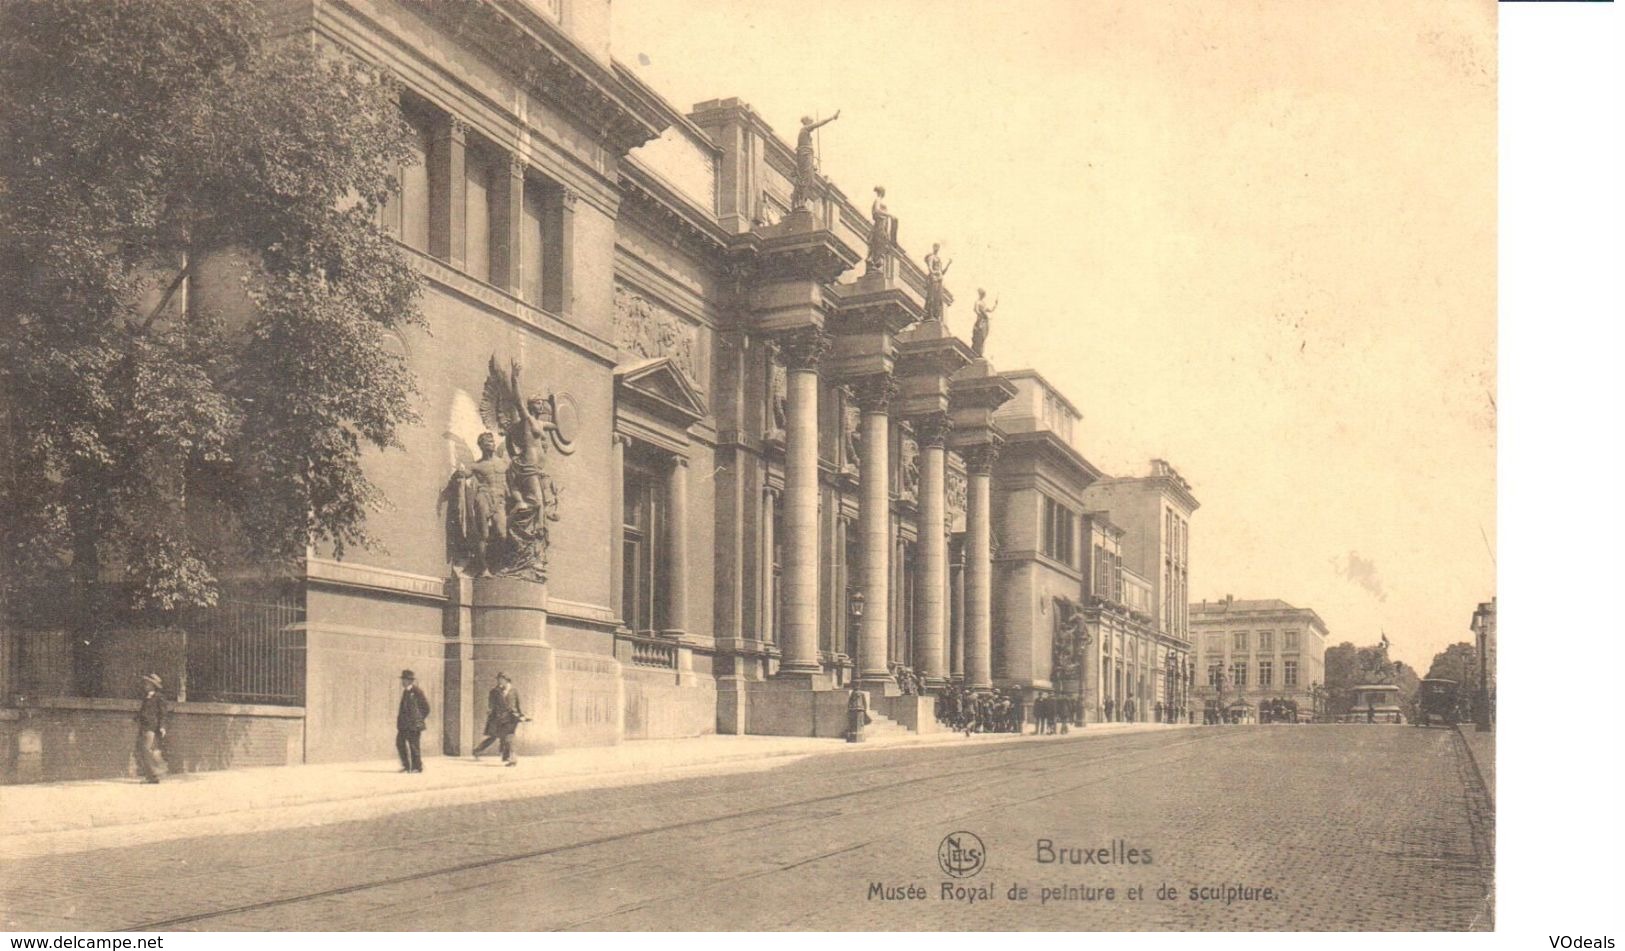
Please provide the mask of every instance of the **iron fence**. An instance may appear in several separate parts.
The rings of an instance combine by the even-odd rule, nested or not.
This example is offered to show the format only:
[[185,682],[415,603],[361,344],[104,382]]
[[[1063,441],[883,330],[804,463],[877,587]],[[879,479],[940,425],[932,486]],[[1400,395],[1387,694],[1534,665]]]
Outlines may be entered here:
[[217,606],[189,612],[186,625],[187,700],[280,705],[303,705],[305,692],[304,594],[297,586],[289,585],[238,593],[235,597],[222,598]]

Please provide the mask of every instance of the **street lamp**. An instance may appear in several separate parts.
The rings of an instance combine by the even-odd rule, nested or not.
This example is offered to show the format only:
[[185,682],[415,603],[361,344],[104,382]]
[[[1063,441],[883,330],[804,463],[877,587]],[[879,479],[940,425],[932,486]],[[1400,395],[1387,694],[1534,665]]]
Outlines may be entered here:
[[859,649],[861,645],[861,634],[858,629],[863,614],[866,599],[861,589],[854,587],[849,590],[848,611],[851,620],[848,637],[849,651],[853,666],[853,678],[855,682],[861,668],[859,664]]

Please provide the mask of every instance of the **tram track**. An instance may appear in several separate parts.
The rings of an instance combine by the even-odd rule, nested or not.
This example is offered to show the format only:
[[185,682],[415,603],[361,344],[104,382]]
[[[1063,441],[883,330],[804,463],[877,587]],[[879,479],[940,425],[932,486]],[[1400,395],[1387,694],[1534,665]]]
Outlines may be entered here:
[[[757,817],[764,817],[935,782],[949,781],[964,790],[966,779],[1006,771],[1013,758],[1029,770],[1037,763],[1067,760],[1055,769],[1092,765],[1146,752],[1148,745],[1167,751],[1242,735],[1228,731],[1203,732],[1176,742],[1159,744],[1142,742],[1147,737],[1163,738],[1162,734],[1127,735],[1111,749],[1092,756],[1078,746],[1087,736],[1059,742],[1063,749],[1037,756],[1021,756],[1032,748],[1024,744],[965,753],[950,773],[940,770],[940,756],[899,768],[921,771],[919,775],[810,796],[589,837],[539,848],[527,849],[290,895],[149,921],[121,928],[125,931],[164,931],[239,916],[553,856],[568,852]],[[509,831],[549,824],[562,824],[589,816],[592,822],[604,822],[607,813],[589,808],[502,827]],[[708,792],[668,801],[673,810],[684,810],[717,798],[739,799],[738,790]],[[439,838],[416,841],[414,845],[453,842],[481,833],[484,829],[465,829]],[[1100,780],[1094,777],[1079,785],[1046,792],[1040,799],[1085,787]],[[392,845],[372,850],[348,851],[349,856],[392,850]],[[608,813],[609,817],[638,807],[631,806]],[[837,851],[863,847],[863,842]],[[819,860],[818,855],[795,863]],[[746,875],[769,874],[776,869]]]

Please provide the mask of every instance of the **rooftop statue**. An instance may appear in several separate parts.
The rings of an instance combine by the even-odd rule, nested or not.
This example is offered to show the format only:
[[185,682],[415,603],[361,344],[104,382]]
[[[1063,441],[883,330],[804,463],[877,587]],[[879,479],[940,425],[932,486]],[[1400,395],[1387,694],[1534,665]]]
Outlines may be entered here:
[[975,321],[973,328],[972,348],[976,356],[980,357],[984,355],[985,344],[990,330],[990,314],[996,310],[998,304],[997,299],[990,306],[986,301],[986,290],[979,288],[977,292],[978,298],[974,305]]
[[928,273],[928,280],[926,296],[925,319],[939,321],[944,319],[945,300],[944,278],[953,261],[944,263],[939,255],[940,243],[933,243],[931,252],[924,258]]
[[884,186],[876,186],[874,190],[875,196],[871,208],[872,223],[866,264],[869,272],[877,272],[883,267],[887,257],[896,244],[898,231],[898,221],[888,210],[885,201],[886,191]]
[[808,207],[817,191],[818,177],[817,156],[812,134],[823,126],[839,118],[840,113],[838,109],[833,115],[819,122],[808,116],[802,117],[796,148],[796,173],[791,202],[793,211]]

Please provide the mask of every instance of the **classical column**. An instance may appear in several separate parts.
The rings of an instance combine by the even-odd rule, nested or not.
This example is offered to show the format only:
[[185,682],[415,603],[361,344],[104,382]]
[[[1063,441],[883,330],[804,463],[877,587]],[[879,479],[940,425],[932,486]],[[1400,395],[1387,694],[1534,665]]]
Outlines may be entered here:
[[[619,433],[613,433],[611,439],[611,465],[609,475],[610,512],[609,525],[611,580],[611,609],[618,613],[622,611],[624,596],[623,534],[624,530],[624,461],[628,437]],[[630,623],[630,619],[623,618],[623,622]]]
[[819,616],[819,538],[818,433],[819,361],[829,347],[829,337],[818,330],[806,330],[784,337],[781,344],[788,375],[785,491],[784,496],[785,561],[783,577],[782,658],[780,672],[787,674],[818,673],[821,669],[818,658]]
[[991,473],[997,454],[996,446],[988,445],[972,449],[966,456],[968,475],[966,562],[966,643],[965,676],[967,686],[972,689],[991,689],[991,544],[990,491]]
[[953,683],[962,685],[965,681],[965,621],[966,611],[964,555],[962,542],[959,564],[950,568],[950,595],[953,606],[950,636],[952,641],[950,661],[950,678]]
[[466,209],[466,181],[465,158],[466,125],[459,119],[447,117],[435,131],[428,158],[429,196],[429,252],[460,270],[466,265],[465,231]]
[[667,512],[664,553],[667,563],[667,580],[665,622],[663,633],[679,635],[687,631],[688,619],[688,507],[687,503],[689,467],[686,456],[674,456],[667,477]]
[[573,256],[575,229],[574,223],[578,194],[565,186],[547,190],[544,197],[544,233],[550,240],[543,244],[543,309],[558,315],[569,316],[573,311],[574,296],[573,287],[574,265]]
[[889,404],[898,389],[891,374],[874,374],[853,384],[862,419],[863,452],[860,462],[860,535],[863,555],[862,588],[865,600],[865,611],[860,624],[859,680],[878,686],[892,681],[888,666],[891,552],[890,547]]
[[918,608],[915,636],[915,663],[929,686],[938,687],[947,682],[948,672],[946,644],[948,575],[948,546],[944,527],[946,520],[946,438],[952,426],[946,414],[937,414],[918,421],[916,428],[921,454],[920,480],[918,489],[920,562]]
[[760,560],[760,626],[757,637],[763,642],[773,642],[774,610],[773,590],[774,585],[773,566],[775,550],[776,492],[771,488],[764,488],[761,509],[761,535],[763,548]]
[[519,155],[508,155],[506,175],[499,173],[494,176],[491,206],[491,228],[493,239],[491,250],[491,283],[503,288],[517,298],[523,295],[523,279],[521,257],[523,218],[523,194],[526,163]]

